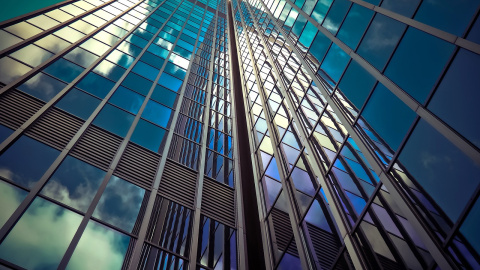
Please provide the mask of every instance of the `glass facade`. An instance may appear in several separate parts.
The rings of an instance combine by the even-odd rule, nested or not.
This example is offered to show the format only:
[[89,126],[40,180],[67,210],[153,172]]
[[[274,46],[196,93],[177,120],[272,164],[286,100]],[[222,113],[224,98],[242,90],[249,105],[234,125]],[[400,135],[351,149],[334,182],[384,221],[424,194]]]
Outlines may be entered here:
[[[70,0],[0,23],[0,269],[463,269],[480,269],[480,146],[476,100],[480,59],[479,18],[480,2],[364,0]],[[259,255],[264,261],[253,261]]]

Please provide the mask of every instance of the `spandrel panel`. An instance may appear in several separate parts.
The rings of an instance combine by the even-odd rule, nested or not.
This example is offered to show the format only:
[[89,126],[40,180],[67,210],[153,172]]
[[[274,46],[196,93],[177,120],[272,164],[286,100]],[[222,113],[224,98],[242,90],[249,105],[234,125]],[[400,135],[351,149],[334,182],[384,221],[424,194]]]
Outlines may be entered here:
[[43,269],[56,268],[60,262],[81,221],[82,217],[79,215],[44,199],[37,197],[28,208],[3,241],[0,246],[0,258],[7,260],[21,267],[29,269]]
[[4,227],[3,226],[14,212],[27,195],[28,192],[17,187],[4,181],[0,180],[0,205],[2,205],[2,211],[0,211],[0,227]]
[[69,261],[66,269],[70,270],[91,269],[103,269],[108,270],[121,269],[131,240],[129,236],[114,230],[92,220],[90,220],[77,245],[72,256]]
[[10,180],[20,185],[32,189],[35,184],[43,175],[58,155],[59,151],[26,136],[22,136],[0,156],[0,176]]
[[[479,183],[478,177],[471,177],[480,174],[480,168],[468,157],[444,137],[423,120],[420,120],[400,155],[399,160],[406,169],[442,209],[451,220],[455,222]],[[452,179],[455,179],[455,185],[451,184]]]
[[93,216],[128,232],[132,231],[137,220],[142,202],[145,194],[145,190],[133,184],[115,176],[112,176],[109,181],[105,190],[93,214]]
[[43,73],[39,73],[18,87],[22,91],[42,100],[46,102],[50,101],[53,97],[57,95],[66,85],[66,84],[55,79]]
[[70,156],[67,156],[43,188],[41,194],[45,195],[67,205],[83,212],[86,212],[106,174],[106,172],[84,162]]

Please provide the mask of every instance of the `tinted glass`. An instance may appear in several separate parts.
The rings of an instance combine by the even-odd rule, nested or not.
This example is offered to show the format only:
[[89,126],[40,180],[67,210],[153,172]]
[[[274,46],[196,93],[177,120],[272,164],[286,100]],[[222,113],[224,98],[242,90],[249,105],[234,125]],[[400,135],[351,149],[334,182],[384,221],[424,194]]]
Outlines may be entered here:
[[59,93],[66,85],[66,84],[60,81],[42,73],[39,73],[18,87],[18,89],[42,100],[46,102],[50,101],[53,97]]
[[84,69],[81,67],[73,63],[62,58],[56,60],[53,64],[49,65],[44,71],[49,74],[62,80],[69,83],[70,82],[74,80]]
[[145,192],[145,190],[135,185],[115,176],[112,176],[107,185],[93,214],[93,216],[113,225],[126,231],[131,232],[135,224],[143,199]]
[[158,84],[155,88],[154,92],[152,94],[151,98],[163,104],[172,108],[174,107],[176,101],[177,95],[176,93],[169,90],[159,85]]
[[322,25],[333,34],[335,35],[337,32],[345,16],[346,15],[351,4],[351,2],[347,0],[335,0],[331,6],[326,18]]
[[36,182],[40,179],[59,154],[59,151],[26,136],[22,136],[0,156],[0,176],[13,181],[22,186],[32,188]]
[[28,192],[21,189],[1,180],[0,181],[0,205],[2,205],[2,211],[0,211],[0,228],[6,223],[8,219],[14,212],[26,196]]
[[151,66],[140,61],[139,60],[133,69],[134,72],[152,81],[154,81],[156,78],[159,71],[159,70]]
[[130,72],[121,84],[141,94],[146,95],[147,95],[152,85],[152,82],[138,75]]
[[81,48],[77,47],[66,55],[64,57],[69,60],[80,65],[84,67],[88,67],[99,57]]
[[0,142],[2,142],[9,136],[13,133],[13,130],[7,127],[0,124]]
[[69,91],[55,106],[85,120],[87,119],[100,103],[100,100],[78,89],[74,88]]
[[142,117],[150,121],[163,127],[167,128],[172,110],[152,100],[149,100],[145,109],[143,112]]
[[158,81],[160,85],[164,86],[176,92],[178,92],[179,89],[183,82],[183,81],[180,80],[172,76],[165,73],[163,73]]
[[134,114],[136,114],[140,108],[142,104],[145,97],[139,94],[124,87],[119,87],[115,92],[111,98],[110,97],[109,102],[130,112]]
[[133,120],[134,120],[134,116],[122,110],[111,105],[107,104],[95,119],[93,123],[119,136],[124,137],[127,133]]
[[[421,120],[410,137],[405,147],[401,153],[399,159],[408,171],[445,212],[450,219],[455,222],[468,201],[480,182],[479,177],[471,177],[476,175],[480,175],[480,168],[468,157],[449,141],[430,126],[425,121]],[[456,182],[452,185],[452,179]]]
[[79,88],[94,95],[103,99],[115,84],[115,83],[101,76],[94,73],[88,73],[76,86]]
[[372,89],[376,81],[370,74],[355,61],[351,61],[339,85],[340,90],[347,98],[350,101],[359,109],[362,107],[368,95]]
[[132,136],[131,141],[140,145],[155,152],[161,152],[160,146],[162,145],[166,131],[163,129],[144,120],[140,119]]
[[332,45],[321,66],[321,67],[334,81],[338,81],[344,70],[350,58],[342,49],[335,44]]
[[102,181],[105,176],[106,172],[84,162],[70,156],[67,156],[43,188],[41,193],[78,210],[85,212],[88,208]]
[[324,35],[320,32],[319,31],[313,42],[310,48],[310,53],[315,56],[315,58],[319,61],[321,61],[325,55],[331,43],[331,41]]
[[474,205],[464,222],[460,229],[460,232],[466,237],[469,242],[478,253],[480,253],[480,241],[477,240],[480,239],[480,232],[478,229],[480,226],[480,200],[477,199],[477,201]]
[[81,221],[81,216],[53,203],[47,201],[41,198],[36,198],[28,208],[7,236],[0,246],[0,258],[8,261],[27,269],[49,269],[56,268],[60,262]]
[[348,46],[353,49],[355,49],[364,33],[374,13],[372,10],[363,7],[359,5],[354,4],[350,10],[338,33],[337,37],[341,40]]
[[420,1],[421,0],[384,0],[381,5],[381,7],[395,12],[405,16],[407,17],[411,17],[414,13]]
[[114,81],[118,81],[124,73],[126,70],[123,68],[108,61],[105,60],[95,67],[94,71]]

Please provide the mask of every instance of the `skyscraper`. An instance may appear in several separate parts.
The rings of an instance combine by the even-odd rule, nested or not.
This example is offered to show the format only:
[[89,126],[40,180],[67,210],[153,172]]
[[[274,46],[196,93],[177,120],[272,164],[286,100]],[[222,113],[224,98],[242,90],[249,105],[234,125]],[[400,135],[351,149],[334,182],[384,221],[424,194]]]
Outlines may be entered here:
[[70,0],[0,23],[0,182],[0,268],[25,269],[462,269],[480,269],[480,201],[480,163],[479,110],[476,105],[480,72],[480,42],[479,1],[333,0],[304,1],[278,0],[131,0]]

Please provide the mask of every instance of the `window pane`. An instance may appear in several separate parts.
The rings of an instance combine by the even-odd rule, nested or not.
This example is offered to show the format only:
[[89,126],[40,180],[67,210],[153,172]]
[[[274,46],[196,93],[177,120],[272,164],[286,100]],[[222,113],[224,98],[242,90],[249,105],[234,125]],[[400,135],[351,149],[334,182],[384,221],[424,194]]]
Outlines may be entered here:
[[36,182],[40,179],[59,154],[59,151],[26,136],[22,136],[0,156],[0,176],[13,181],[22,186],[32,188]]
[[41,194],[45,195],[74,208],[81,211],[86,212],[101,183],[105,176],[106,172],[84,162],[70,156],[67,156],[43,188]]
[[416,116],[416,114],[384,86],[379,83],[375,89],[364,110],[362,115],[370,125],[386,142],[394,151],[397,149],[407,132]]
[[123,68],[108,61],[104,60],[95,67],[94,71],[114,81],[118,81],[119,80],[126,70]]
[[334,81],[338,81],[346,66],[350,58],[342,49],[333,43],[330,49],[321,66],[321,67]]
[[478,229],[480,226],[480,199],[477,200],[473,207],[470,211],[468,215],[460,229],[460,232],[466,237],[469,242],[478,253],[480,253],[480,241],[478,241],[480,238],[480,232]]
[[127,133],[133,120],[134,120],[134,116],[120,109],[108,104],[105,105],[105,106],[93,122],[93,124],[97,125],[119,136],[124,137]]
[[145,190],[133,184],[115,176],[112,176],[107,185],[93,214],[93,216],[124,230],[130,232],[132,231],[138,216],[145,192]]
[[53,97],[57,95],[66,85],[66,84],[43,73],[39,73],[18,87],[22,91],[40,99],[46,102],[50,101]]
[[80,90],[74,88],[67,93],[55,106],[85,120],[87,119],[100,103],[100,100]]
[[13,133],[13,130],[7,127],[0,124],[0,143],[4,141],[7,138]]
[[134,60],[134,58],[128,55],[117,50],[113,50],[107,57],[107,59],[114,63],[115,63],[125,68],[128,68]]
[[145,52],[141,58],[141,60],[148,64],[149,64],[159,69],[161,69],[165,60],[165,59],[158,57],[151,53],[147,51],[148,52]]
[[130,72],[121,84],[141,94],[146,95],[147,95],[152,85],[152,82],[138,75]]
[[7,236],[0,246],[0,258],[8,261],[27,269],[48,269],[57,268],[81,221],[82,217],[60,206],[37,197],[28,208]]
[[163,104],[172,108],[174,108],[176,102],[177,96],[177,94],[159,85],[158,84],[155,88],[154,92],[152,94],[151,98]]
[[11,54],[11,58],[12,57],[25,63],[31,65],[29,66],[35,67],[39,65],[48,59],[53,56],[53,54],[32,44],[31,44]]
[[[445,212],[454,223],[477,187],[480,181],[478,177],[471,177],[480,175],[480,168],[468,157],[449,141],[440,134],[424,121],[422,119],[418,124],[400,155],[399,159],[408,171]],[[456,183],[451,183],[453,178]]]
[[115,84],[115,83],[101,76],[94,73],[89,73],[76,85],[77,87],[98,97],[103,99]]
[[381,7],[395,12],[410,18],[414,13],[420,1],[421,0],[384,0],[381,5]]
[[454,128],[478,147],[480,148],[480,135],[478,131],[480,124],[480,109],[478,105],[478,100],[480,100],[480,93],[477,88],[480,84],[480,77],[478,73],[480,70],[480,56],[472,52],[461,49],[458,53],[436,91],[428,107],[433,112],[448,124]]
[[172,76],[165,73],[163,73],[160,78],[159,81],[160,84],[176,92],[178,92],[179,89],[183,82],[183,81],[180,80]]
[[67,270],[98,269],[103,269],[107,270],[114,269],[121,269],[123,264],[124,258],[127,251],[130,240],[130,237],[119,232],[111,229],[101,224],[91,220],[88,224],[83,233],[66,268]]
[[31,68],[12,59],[8,57],[5,57],[0,59],[0,70],[3,72],[0,72],[0,82],[7,84],[13,81],[22,76],[31,70]]
[[154,81],[156,78],[159,72],[159,70],[151,66],[140,61],[139,60],[133,69],[133,73],[134,72],[152,81]]
[[356,109],[361,109],[366,99],[373,87],[376,81],[370,74],[355,61],[351,61],[339,85],[339,89],[347,98],[350,101],[358,108]]
[[175,65],[169,62],[167,62],[165,69],[165,71],[172,75],[173,75],[178,78],[183,80],[186,74],[186,70]]
[[346,15],[351,4],[351,2],[347,0],[337,0],[335,1],[334,1],[322,25],[333,34],[335,35],[337,32],[345,16]]
[[385,72],[388,77],[413,97],[421,103],[423,103],[428,95],[454,49],[454,45],[413,28],[409,28],[406,33]]
[[139,94],[124,87],[119,87],[115,92],[113,95],[109,100],[109,102],[130,112],[134,114],[136,114],[140,108],[142,104],[145,97]]
[[355,49],[364,33],[374,13],[372,10],[363,7],[358,5],[354,4],[350,10],[346,18],[341,27],[337,37],[341,40],[348,46],[353,49]]
[[14,212],[29,192],[23,190],[8,183],[4,181],[0,180],[0,204],[2,207],[2,211],[0,211],[0,227],[4,227],[3,226]]
[[140,145],[155,152],[161,152],[162,150],[160,147],[164,139],[166,131],[163,129],[144,120],[140,119],[132,136],[131,141]]
[[149,100],[142,115],[142,118],[146,119],[165,128],[167,128],[167,127],[169,123],[172,110],[152,100]]
[[83,68],[73,63],[62,58],[61,58],[43,70],[47,73],[64,81],[69,83],[75,79],[78,75],[83,72]]

